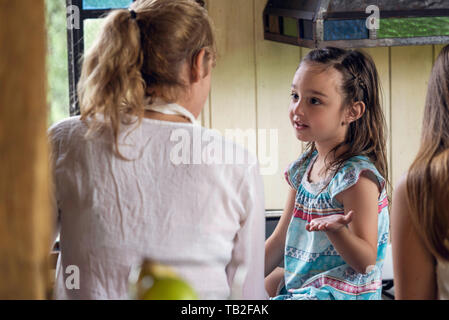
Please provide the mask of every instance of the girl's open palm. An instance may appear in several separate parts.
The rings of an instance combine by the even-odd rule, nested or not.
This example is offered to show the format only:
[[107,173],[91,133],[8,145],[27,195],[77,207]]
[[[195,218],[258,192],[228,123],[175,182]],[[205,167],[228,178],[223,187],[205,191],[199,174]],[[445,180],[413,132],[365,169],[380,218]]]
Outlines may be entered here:
[[334,232],[339,230],[343,227],[349,224],[352,220],[353,209],[345,215],[336,214],[314,219],[306,226],[306,230],[310,232],[315,231],[325,231],[323,232],[329,231]]

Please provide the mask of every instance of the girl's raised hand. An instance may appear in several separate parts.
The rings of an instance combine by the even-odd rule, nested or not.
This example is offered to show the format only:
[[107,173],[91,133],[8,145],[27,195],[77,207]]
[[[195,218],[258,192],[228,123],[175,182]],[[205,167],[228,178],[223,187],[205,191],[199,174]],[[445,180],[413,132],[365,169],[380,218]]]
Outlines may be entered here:
[[349,224],[352,220],[353,210],[351,210],[345,215],[338,215],[340,214],[330,215],[325,217],[313,219],[307,226],[306,224],[306,230],[310,232],[315,231],[322,231],[326,232],[328,231],[332,232],[339,231],[343,227]]

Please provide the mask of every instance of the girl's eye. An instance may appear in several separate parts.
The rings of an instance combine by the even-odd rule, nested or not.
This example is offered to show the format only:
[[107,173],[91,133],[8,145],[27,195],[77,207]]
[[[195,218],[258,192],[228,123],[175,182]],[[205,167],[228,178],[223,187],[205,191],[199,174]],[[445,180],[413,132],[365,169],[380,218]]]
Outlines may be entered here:
[[299,95],[295,93],[292,93],[291,96],[292,100],[296,100],[295,101],[299,99]]
[[314,105],[318,105],[322,103],[321,102],[319,99],[315,98],[311,98],[310,101],[310,103]]

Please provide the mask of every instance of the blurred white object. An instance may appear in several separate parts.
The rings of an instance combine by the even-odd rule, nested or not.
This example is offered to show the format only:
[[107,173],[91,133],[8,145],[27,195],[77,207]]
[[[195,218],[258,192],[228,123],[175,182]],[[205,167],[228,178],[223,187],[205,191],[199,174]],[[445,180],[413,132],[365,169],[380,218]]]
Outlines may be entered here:
[[247,276],[247,271],[248,271],[245,264],[240,264],[237,268],[232,282],[230,295],[229,300],[240,300],[244,299],[243,294],[243,289],[245,281],[245,279]]
[[394,277],[393,272],[393,264],[392,249],[391,244],[388,244],[387,249],[386,255],[383,267],[382,274],[382,279],[385,280],[393,280]]

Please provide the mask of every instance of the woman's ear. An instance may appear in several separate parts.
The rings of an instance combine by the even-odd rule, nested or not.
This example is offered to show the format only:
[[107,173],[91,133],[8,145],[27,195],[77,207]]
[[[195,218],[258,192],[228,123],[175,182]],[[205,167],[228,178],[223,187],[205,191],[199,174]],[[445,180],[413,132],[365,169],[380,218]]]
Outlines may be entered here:
[[209,73],[211,71],[208,64],[206,64],[206,49],[204,48],[199,51],[199,52],[195,57],[193,61],[193,64],[191,70],[191,81],[192,83],[200,81],[201,79],[206,77]]
[[364,103],[365,102],[359,101],[354,103],[353,104],[352,106],[348,108],[346,116],[346,123],[349,124],[357,120],[362,117],[365,111],[366,107]]

